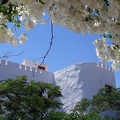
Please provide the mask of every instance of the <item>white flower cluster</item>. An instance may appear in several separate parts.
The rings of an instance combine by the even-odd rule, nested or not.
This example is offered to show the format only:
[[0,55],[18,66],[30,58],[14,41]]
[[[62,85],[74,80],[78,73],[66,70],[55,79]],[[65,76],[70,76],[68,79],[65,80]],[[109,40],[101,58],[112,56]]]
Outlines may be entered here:
[[[40,3],[41,2],[36,2],[36,0],[19,0],[21,1],[15,0],[9,0],[9,2],[6,6],[10,5],[8,4],[10,3],[19,5],[17,7],[13,7],[12,9],[18,12],[17,20],[21,21],[20,22],[20,26],[23,25],[26,30],[30,30],[31,29],[35,27],[33,26],[37,25],[38,20],[39,22],[40,20],[41,24],[45,23],[45,20],[40,19],[44,14],[45,6]],[[17,46],[18,42],[18,40],[20,44],[24,44],[27,38],[27,34],[23,33],[22,35],[18,36],[14,34],[16,31],[16,26],[12,27],[12,29],[5,26],[9,26],[8,25],[7,17],[2,14],[4,13],[0,13],[0,42],[3,43],[8,42],[15,46]],[[18,37],[20,38],[17,38]]]
[[98,33],[102,34],[106,32],[107,31],[111,32],[114,34],[120,34],[119,32],[120,30],[120,24],[119,26],[120,20],[120,1],[118,0],[111,0],[109,6],[105,6],[104,4],[104,0],[66,0],[55,0],[59,2],[55,2],[55,6],[52,7],[49,12],[51,16],[51,20],[54,21],[55,24],[59,24],[64,26],[68,28],[69,29],[71,29],[76,32],[80,32],[85,33],[88,31],[91,33],[97,32]]
[[[42,17],[45,10],[48,10],[49,12],[51,21],[53,21],[55,25],[56,24],[62,25],[68,28],[69,29],[71,29],[76,32],[82,32],[84,35],[88,30],[91,34],[92,33],[96,32],[102,34],[106,32],[107,31],[111,32],[113,34],[120,34],[119,32],[120,30],[120,1],[118,0],[108,0],[108,7],[107,5],[103,5],[105,4],[104,0],[59,0],[43,0],[44,4],[42,4],[36,0],[19,0],[21,1],[15,0],[9,0],[10,3],[15,3],[19,4],[20,6],[16,8],[18,11],[19,15],[21,15],[20,19],[24,25],[27,30],[31,29],[32,28],[36,25],[38,21],[43,21],[41,22],[45,23],[45,20],[41,20]],[[21,4],[23,5],[22,7]]]
[[101,62],[106,62],[107,61],[112,62],[112,66],[114,70],[119,70],[120,68],[120,46],[119,48],[120,45],[113,44],[109,45],[108,44],[106,39],[104,38],[100,39],[96,39],[94,42],[95,47],[96,45],[96,53],[98,57],[99,58],[103,61]]
[[[94,42],[97,46],[97,53],[98,57],[102,59],[102,61],[111,61],[115,64],[112,66],[116,69],[119,63],[118,58],[119,60],[119,55],[120,42],[120,0],[42,0],[43,3],[41,3],[41,0],[9,0],[9,3],[18,4],[18,7],[14,8],[18,11],[18,17],[21,22],[21,25],[24,25],[25,29],[28,30],[34,28],[34,27],[39,21],[42,25],[43,24],[47,21],[42,19],[43,13],[47,10],[50,16],[50,20],[55,24],[61,25],[76,32],[81,32],[84,34],[87,32],[92,33],[96,33],[103,34],[106,32],[108,32],[114,35],[112,43],[115,43],[115,45],[107,46],[107,41],[104,39],[99,40],[99,39]],[[7,30],[5,26],[3,26],[3,22],[7,23],[6,15],[5,17],[1,12],[0,15],[0,41],[1,43],[8,42],[13,43],[11,44],[16,45],[15,38],[14,34],[13,34],[12,30],[8,29]],[[26,38],[26,34],[22,34],[19,38],[20,38],[20,43],[25,43]],[[115,47],[117,48],[115,50],[114,47]],[[119,47],[116,47],[118,45]]]

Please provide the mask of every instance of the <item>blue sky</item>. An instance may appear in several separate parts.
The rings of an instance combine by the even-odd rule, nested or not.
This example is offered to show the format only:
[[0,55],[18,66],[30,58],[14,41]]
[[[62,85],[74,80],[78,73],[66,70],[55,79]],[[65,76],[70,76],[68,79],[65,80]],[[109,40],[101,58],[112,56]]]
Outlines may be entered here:
[[[45,61],[45,64],[48,66],[49,70],[49,71],[53,72],[58,70],[69,66],[76,63],[85,62],[90,62],[90,61],[95,62],[99,62],[101,61],[97,58],[95,50],[95,45],[94,47],[93,42],[96,38],[100,38],[100,35],[94,34],[89,34],[83,35],[79,33],[74,33],[74,32],[63,27],[54,25],[54,37],[52,48]],[[29,60],[33,60],[39,57],[41,57],[45,55],[47,50],[48,50],[51,37],[50,25],[49,21],[47,24],[43,25],[38,24],[35,28],[31,30],[26,32],[28,34],[26,44],[22,45],[19,44],[18,47],[14,48],[11,44],[5,43],[7,44],[0,44],[0,56],[2,56],[8,51],[14,54],[18,54],[22,52],[23,50],[23,54],[20,56],[15,57],[11,57],[7,60],[14,62],[21,63],[25,59]],[[116,71],[115,73],[116,83],[117,87],[120,87],[120,79],[119,81],[120,75],[120,71]],[[26,31],[22,28],[21,27],[18,31],[18,35],[20,33],[22,33]],[[36,61],[39,62],[41,62],[41,60]]]

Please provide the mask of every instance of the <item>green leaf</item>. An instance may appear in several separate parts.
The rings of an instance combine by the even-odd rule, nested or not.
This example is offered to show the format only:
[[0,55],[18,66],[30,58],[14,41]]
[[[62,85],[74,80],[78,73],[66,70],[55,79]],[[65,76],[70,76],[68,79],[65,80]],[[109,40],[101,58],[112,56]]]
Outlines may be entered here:
[[108,38],[112,39],[112,34],[110,34],[109,33]]
[[103,34],[103,37],[106,38],[107,37],[106,34]]

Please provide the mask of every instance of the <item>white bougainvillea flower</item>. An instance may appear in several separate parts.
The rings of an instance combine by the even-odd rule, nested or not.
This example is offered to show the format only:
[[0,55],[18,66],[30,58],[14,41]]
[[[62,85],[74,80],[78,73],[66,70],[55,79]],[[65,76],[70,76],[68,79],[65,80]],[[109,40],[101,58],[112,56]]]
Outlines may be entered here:
[[24,18],[30,18],[30,14],[28,10],[24,10],[22,16],[24,16]]
[[33,2],[30,7],[30,11],[33,16],[34,18],[34,16],[40,18],[42,15],[43,17],[44,7],[40,2]]
[[109,7],[108,10],[108,17],[115,18],[117,20],[118,19],[119,15],[118,9],[112,8],[114,7]]
[[61,0],[52,0],[55,2],[59,2]]
[[24,44],[26,42],[27,38],[26,36],[28,35],[25,33],[23,33],[19,38],[20,44]]
[[8,3],[14,3],[21,4],[22,0],[9,0]]
[[31,30],[30,29],[34,28],[34,27],[37,23],[35,19],[31,19],[27,20],[27,21],[25,25],[25,29],[27,30]]
[[41,25],[42,24],[45,24],[47,21],[44,19],[40,20]]
[[3,32],[3,34],[0,34],[0,43],[2,43],[2,44],[9,41],[6,39],[6,36]]
[[14,3],[26,5],[31,3],[31,0],[11,0],[7,1],[10,3]]
[[100,9],[99,10],[100,14],[103,21],[107,21],[106,20],[108,17],[108,13],[106,9],[102,8]]
[[43,11],[43,16],[45,16],[45,13]]
[[15,39],[15,37],[13,33],[8,36],[8,41],[12,44]]
[[18,42],[17,40],[13,40],[12,43],[12,44],[15,48],[16,46],[17,48]]
[[7,20],[5,15],[2,14],[4,13],[0,13],[0,24],[5,23]]

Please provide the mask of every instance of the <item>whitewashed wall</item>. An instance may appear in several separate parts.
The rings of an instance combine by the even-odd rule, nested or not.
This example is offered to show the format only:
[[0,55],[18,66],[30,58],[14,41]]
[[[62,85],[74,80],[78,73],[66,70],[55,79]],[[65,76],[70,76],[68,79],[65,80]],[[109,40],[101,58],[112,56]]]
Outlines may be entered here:
[[[27,75],[29,77],[28,80],[32,80],[45,82],[50,83],[56,85],[56,84],[60,86],[63,97],[61,98],[61,102],[64,104],[63,109],[65,111],[70,112],[73,108],[76,103],[83,98],[87,98],[91,99],[93,95],[97,94],[98,89],[104,87],[105,85],[106,84],[116,87],[115,82],[114,73],[112,69],[103,65],[92,62],[76,64],[58,71],[54,73],[54,74],[50,72],[37,69],[28,66],[17,64],[19,63],[15,63],[7,61],[1,60],[0,63],[0,80],[5,80],[9,78],[14,78],[17,76],[23,75]],[[113,113],[111,112],[107,112],[111,114]],[[54,78],[55,75],[55,80]]]
[[61,91],[63,96],[61,99],[61,101],[64,105],[63,107],[64,111],[70,112],[70,110],[72,110],[75,104],[83,98],[87,98],[91,99],[93,95],[97,94],[98,90],[101,88],[105,87],[105,84],[112,85],[110,86],[116,87],[114,73],[112,69],[110,67],[102,65],[103,64],[98,64],[94,62],[86,62],[88,63],[84,63],[76,64],[58,71],[54,73],[55,77],[56,84],[60,86],[61,87]]
[[44,82],[48,83],[55,84],[54,74],[50,72],[44,71],[30,67],[29,66],[21,65],[17,63],[15,63],[8,61],[1,60],[0,63],[0,80],[5,80],[9,78],[16,78],[16,76],[26,75],[28,76],[28,80],[32,80]]

